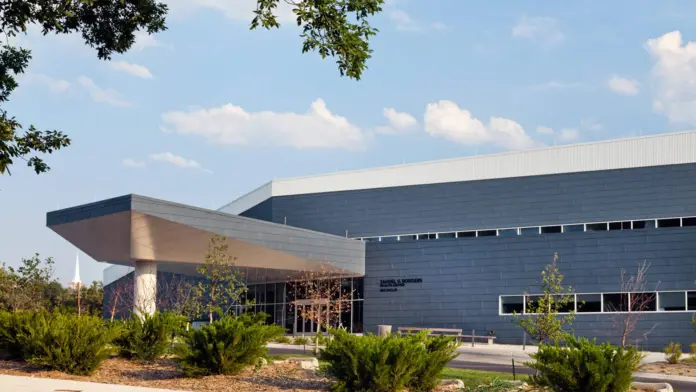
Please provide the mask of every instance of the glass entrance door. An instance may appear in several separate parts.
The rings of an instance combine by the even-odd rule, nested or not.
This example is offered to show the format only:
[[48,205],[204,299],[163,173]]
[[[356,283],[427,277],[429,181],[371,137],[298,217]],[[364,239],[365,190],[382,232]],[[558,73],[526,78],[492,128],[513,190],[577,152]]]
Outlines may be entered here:
[[296,321],[295,322],[295,334],[303,334],[310,335],[315,333],[316,331],[315,323],[309,318],[305,318],[301,316],[304,314],[311,314],[311,310],[314,305],[308,305],[296,305],[295,314]]

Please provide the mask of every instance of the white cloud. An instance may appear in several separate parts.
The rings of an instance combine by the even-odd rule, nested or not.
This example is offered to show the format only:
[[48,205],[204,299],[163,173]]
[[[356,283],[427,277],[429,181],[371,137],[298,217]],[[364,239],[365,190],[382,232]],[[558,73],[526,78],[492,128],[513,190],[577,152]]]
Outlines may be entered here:
[[176,155],[170,152],[163,152],[161,153],[155,153],[149,155],[150,160],[162,162],[181,168],[202,169],[201,165],[197,161],[184,158],[184,157]]
[[[226,18],[239,21],[250,23],[255,16],[254,12],[257,6],[257,0],[165,0],[172,12],[181,16],[187,16],[192,12],[199,9],[206,9],[215,11],[224,14]],[[295,21],[296,17],[292,11],[293,7],[285,1],[278,1],[278,7],[273,11],[279,23],[286,24]]]
[[145,162],[141,161],[137,161],[131,158],[127,158],[123,159],[122,164],[127,167],[134,168],[140,168],[145,166]]
[[78,79],[78,83],[84,87],[89,92],[92,99],[96,102],[106,103],[112,106],[119,107],[129,107],[133,106],[131,102],[126,101],[121,98],[119,93],[112,89],[103,89],[95,84],[91,79],[85,76],[80,76]]
[[614,75],[607,81],[607,85],[610,90],[618,94],[626,95],[630,96],[638,94],[639,90],[639,82],[633,79],[621,77]]
[[163,113],[162,118],[167,130],[182,134],[192,134],[202,136],[214,143],[234,145],[265,144],[272,144],[297,148],[338,148],[353,149],[363,147],[367,141],[367,135],[358,127],[350,123],[346,118],[336,115],[329,111],[322,99],[317,99],[311,105],[310,110],[304,113],[261,111],[257,112],[247,112],[241,107],[229,104],[218,107],[185,111],[174,111]]
[[440,137],[467,145],[491,144],[510,149],[522,149],[531,147],[536,144],[525,132],[522,126],[513,120],[497,117],[491,117],[487,125],[473,117],[469,111],[462,109],[455,103],[447,100],[443,100],[427,105],[424,117],[425,131],[435,137]]
[[536,132],[540,134],[547,134],[545,135],[553,134],[554,132],[554,131],[551,127],[543,126],[539,126],[536,128]]
[[53,93],[61,93],[70,90],[71,85],[68,81],[61,79],[56,79],[48,76],[44,74],[33,74],[29,73],[31,74],[26,74],[21,77],[20,82],[25,81],[29,83],[36,83],[44,85]]
[[558,141],[565,142],[569,142],[573,141],[578,140],[579,136],[579,132],[578,129],[572,128],[567,128],[563,129],[559,132]]
[[112,69],[130,74],[137,77],[148,79],[153,77],[152,73],[144,66],[123,61],[113,61],[109,63],[109,64]]
[[686,43],[683,42],[681,32],[674,31],[647,41],[647,48],[655,62],[652,71],[652,79],[654,87],[653,96],[653,107],[656,111],[664,114],[671,122],[692,125],[696,125],[696,42],[691,41]]
[[155,38],[155,34],[150,34],[146,31],[139,30],[135,34],[135,41],[132,47],[133,50],[141,51],[147,48],[153,47],[157,47],[162,46],[161,42]]
[[419,124],[415,117],[408,113],[403,112],[399,112],[392,108],[385,108],[383,111],[384,116],[389,120],[389,126],[385,126],[377,127],[376,131],[380,133],[397,133],[409,131],[415,128]]
[[561,31],[556,20],[554,18],[544,17],[531,17],[523,16],[518,23],[512,30],[512,37],[519,39],[526,39],[535,41],[545,45],[554,45],[559,44],[564,41],[565,36]]
[[447,27],[443,22],[435,22],[428,25],[425,25],[416,21],[406,12],[402,10],[396,9],[389,13],[389,17],[395,25],[396,29],[400,31],[421,32],[427,30],[433,30],[442,31],[446,29]]

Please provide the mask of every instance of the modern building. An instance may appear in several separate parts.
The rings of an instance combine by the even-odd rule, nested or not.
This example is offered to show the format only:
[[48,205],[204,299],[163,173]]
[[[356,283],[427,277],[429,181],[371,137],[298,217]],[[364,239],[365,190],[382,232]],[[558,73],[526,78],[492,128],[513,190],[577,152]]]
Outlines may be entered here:
[[[135,268],[135,298],[145,298],[159,274],[194,276],[212,232],[225,236],[251,287],[249,296],[278,323],[295,332],[311,332],[315,326],[296,317],[287,303],[293,299],[291,282],[301,272],[327,265],[346,279],[342,282],[353,292],[351,311],[342,318],[342,325],[356,332],[374,332],[379,324],[412,327],[455,328],[495,335],[500,343],[522,343],[524,333],[514,323],[515,314],[525,314],[527,302],[540,292],[540,271],[558,254],[560,269],[575,292],[568,309],[578,313],[572,327],[577,334],[616,342],[624,317],[637,317],[639,323],[629,339],[647,348],[660,349],[672,340],[686,345],[696,341],[691,323],[696,307],[696,131],[411,164],[271,181],[215,211],[132,195],[47,213],[47,226],[97,260],[117,265],[104,271],[105,287],[113,287]],[[647,283],[641,293],[628,293],[623,282],[645,262],[649,265]],[[643,304],[641,312],[632,311],[638,300]]]

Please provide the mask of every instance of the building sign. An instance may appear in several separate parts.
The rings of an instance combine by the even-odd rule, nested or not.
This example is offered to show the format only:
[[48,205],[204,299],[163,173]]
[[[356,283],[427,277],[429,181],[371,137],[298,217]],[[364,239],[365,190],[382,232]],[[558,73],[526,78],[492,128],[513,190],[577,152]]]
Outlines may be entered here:
[[380,292],[394,292],[398,291],[398,287],[403,287],[407,284],[416,283],[422,283],[422,278],[408,278],[404,279],[380,279]]

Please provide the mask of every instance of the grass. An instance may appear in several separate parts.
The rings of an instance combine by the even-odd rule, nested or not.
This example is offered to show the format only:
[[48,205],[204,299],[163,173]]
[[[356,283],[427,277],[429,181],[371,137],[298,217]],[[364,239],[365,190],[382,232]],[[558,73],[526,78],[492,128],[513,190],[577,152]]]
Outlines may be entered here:
[[271,361],[278,360],[276,361],[286,360],[290,358],[305,357],[314,357],[314,355],[310,352],[297,352],[299,353],[287,354],[272,354],[268,355],[268,360]]
[[[502,380],[513,380],[513,375],[510,373],[474,370],[468,369],[445,368],[441,374],[443,379],[459,379],[463,381],[465,385],[475,385],[488,384],[497,379]],[[518,375],[516,379],[525,381],[528,377],[524,375]]]

